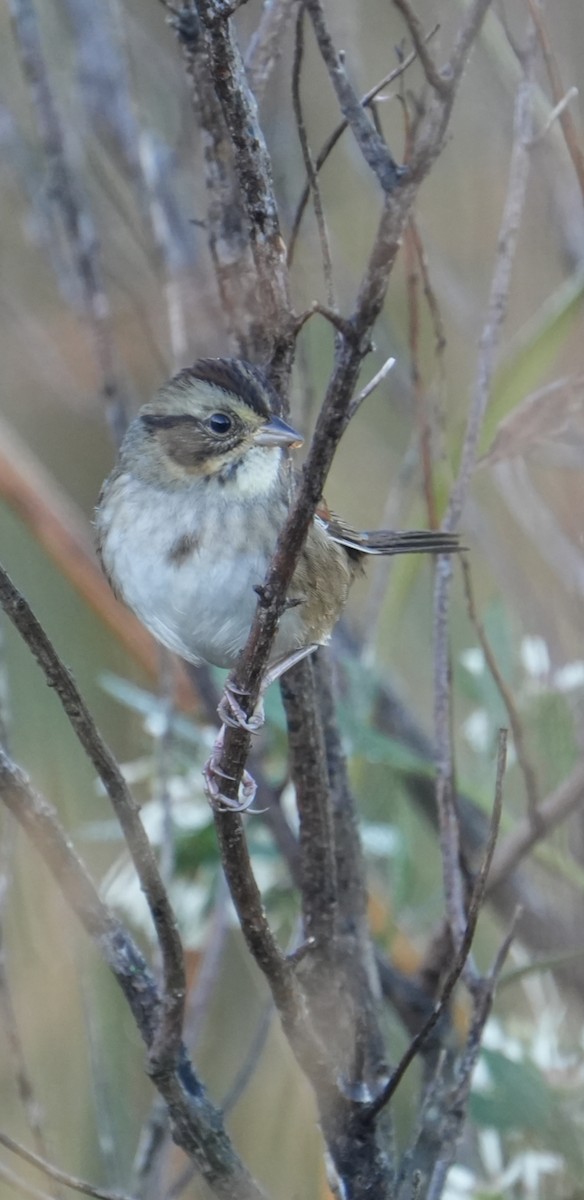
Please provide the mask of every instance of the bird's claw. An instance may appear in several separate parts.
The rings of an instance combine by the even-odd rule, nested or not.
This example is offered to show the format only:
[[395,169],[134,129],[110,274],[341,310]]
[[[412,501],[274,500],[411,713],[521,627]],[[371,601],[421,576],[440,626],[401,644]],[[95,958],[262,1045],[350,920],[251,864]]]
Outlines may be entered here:
[[218,706],[218,713],[222,723],[233,728],[242,728],[252,734],[258,733],[265,721],[263,705],[260,699],[252,715],[248,715],[238,700],[238,696],[244,696],[248,693],[242,689],[238,689],[234,685],[227,683]]
[[255,781],[249,772],[244,769],[237,798],[226,796],[221,789],[221,781],[225,780],[233,782],[234,778],[222,770],[219,764],[223,748],[224,734],[224,725],[221,730],[216,740],[211,756],[203,768],[203,774],[205,782],[205,789],[211,806],[221,812],[235,812],[239,813],[249,811],[255,799],[257,788]]

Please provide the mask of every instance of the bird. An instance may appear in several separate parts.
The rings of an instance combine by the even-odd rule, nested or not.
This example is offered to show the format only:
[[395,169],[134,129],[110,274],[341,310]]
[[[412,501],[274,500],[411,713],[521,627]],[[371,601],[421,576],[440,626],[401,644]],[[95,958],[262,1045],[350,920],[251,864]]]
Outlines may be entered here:
[[[117,463],[101,489],[94,520],[98,556],[113,591],[162,644],[191,663],[232,669],[248,638],[262,584],[295,491],[288,461],[289,451],[302,445],[303,437],[278,415],[279,399],[262,368],[237,358],[202,358],[177,373],[136,413],[123,438]],[[452,553],[459,548],[457,535],[438,531],[354,531],[321,502],[316,511],[290,584],[288,603],[277,628],[263,689],[301,658],[328,641],[347,599],[349,589],[366,556],[411,553]],[[219,713],[224,722],[256,730],[263,720],[259,710],[248,718],[233,689],[226,691]],[[217,768],[221,739],[205,773],[210,797],[223,803]],[[244,780],[244,801],[227,801],[228,807],[249,808],[251,784]]]

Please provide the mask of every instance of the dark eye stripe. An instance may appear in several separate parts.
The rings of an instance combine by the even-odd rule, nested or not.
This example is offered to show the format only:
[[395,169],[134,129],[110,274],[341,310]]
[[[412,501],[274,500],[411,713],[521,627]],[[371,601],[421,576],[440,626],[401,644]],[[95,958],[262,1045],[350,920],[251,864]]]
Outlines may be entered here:
[[183,425],[200,425],[198,419],[188,414],[159,416],[150,414],[145,414],[141,416],[142,422],[146,428],[153,431],[157,429],[171,429]]

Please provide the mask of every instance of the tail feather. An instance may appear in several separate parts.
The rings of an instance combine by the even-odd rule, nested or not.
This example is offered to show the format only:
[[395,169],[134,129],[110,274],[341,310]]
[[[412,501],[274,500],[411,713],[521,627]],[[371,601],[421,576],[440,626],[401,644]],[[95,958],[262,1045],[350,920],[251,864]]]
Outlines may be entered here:
[[367,531],[362,534],[362,540],[356,548],[366,553],[387,555],[409,553],[450,553],[457,552],[460,548],[460,542],[457,534],[434,531],[414,530],[412,531]]
[[334,541],[357,553],[366,554],[389,555],[416,553],[449,554],[462,550],[458,534],[450,532],[419,530],[397,531],[356,531],[349,526],[323,503],[316,509],[315,522],[321,526]]
[[458,534],[438,531],[367,531],[355,533],[345,530],[339,535],[336,530],[328,529],[335,541],[361,553],[376,555],[391,555],[415,553],[447,554],[458,552],[461,548]]

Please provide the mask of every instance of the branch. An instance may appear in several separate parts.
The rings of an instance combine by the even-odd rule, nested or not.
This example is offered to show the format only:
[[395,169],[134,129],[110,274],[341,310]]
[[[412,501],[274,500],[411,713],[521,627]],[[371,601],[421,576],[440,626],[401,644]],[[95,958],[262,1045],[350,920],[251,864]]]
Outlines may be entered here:
[[[381,91],[401,76],[416,59],[416,54],[414,50],[401,61],[397,67],[390,72],[361,97],[359,103],[364,108],[370,107]],[[310,182],[307,181],[296,208],[289,238],[288,247],[288,264],[291,265],[294,254],[296,242],[304,212],[310,196]],[[319,174],[335,146],[349,126],[348,120],[342,120],[325,142],[315,161],[314,166],[315,174]],[[435,26],[427,36],[426,40],[433,38],[439,26]]]
[[[499,235],[497,252],[486,319],[480,339],[476,379],[472,397],[458,475],[451,494],[444,524],[450,531],[458,526],[474,468],[479,437],[490,393],[491,383],[508,303],[512,269],[526,195],[529,164],[529,148],[532,139],[533,47],[525,63],[525,75],[518,87],[515,100],[514,135],[506,198]],[[465,924],[463,889],[459,863],[458,823],[455,808],[454,770],[451,745],[450,670],[448,648],[448,613],[452,566],[444,557],[437,564],[434,601],[435,651],[435,719],[437,750],[437,797],[447,914],[455,946],[461,941]]]
[[452,75],[446,75],[439,72],[427,48],[427,42],[422,25],[409,3],[409,0],[393,0],[394,6],[402,13],[416,53],[422,66],[426,80],[438,95],[442,97],[448,96],[453,86],[454,81]]
[[[317,710],[317,695],[312,661],[297,664],[280,682],[287,720],[292,780],[295,787],[299,819],[300,873],[304,938],[314,938],[319,960],[317,974],[326,961],[328,979],[335,956],[335,937],[338,899],[331,808],[322,729],[319,721],[312,721],[310,715]],[[310,957],[314,963],[315,952]]]
[[304,5],[300,4],[296,21],[295,44],[292,78],[292,95],[294,115],[306,173],[313,200],[313,204],[321,250],[328,307],[332,309],[336,308],[333,278],[333,269],[329,238],[316,171],[308,141],[302,108],[300,90],[301,69],[304,50]]
[[123,832],[153,919],[163,963],[164,985],[163,1005],[159,1027],[151,1049],[152,1070],[172,1068],[178,1052],[181,1034],[186,986],[182,948],[173,912],[157,866],[156,859],[141,822],[139,809],[128,788],[116,761],[104,742],[70,673],[63,663],[25,600],[0,565],[0,604],[28,646],[44,674],[49,687],[54,689],[77,737],[97,772],[111,801]]
[[[259,120],[256,101],[250,89],[241,57],[230,22],[225,21],[219,0],[198,0],[196,7],[186,6],[172,20],[182,45],[193,66],[198,60],[202,32],[208,59],[202,70],[210,75],[229,137],[232,159],[239,187],[239,201],[245,217],[245,235],[250,248],[256,274],[257,302],[260,308],[262,329],[256,331],[258,338],[263,338],[264,352],[274,370],[272,379],[282,391],[290,370],[292,349],[290,300],[285,250],[281,235],[270,160]],[[236,326],[240,312],[239,306],[234,314]]]
[[394,161],[383,139],[372,124],[347,75],[342,56],[335,48],[326,25],[323,9],[320,0],[305,0],[305,5],[310,14],[321,55],[326,66],[338,100],[339,106],[347,123],[350,127],[365,160],[376,176],[383,190],[387,193],[392,193],[401,175],[401,170]]

